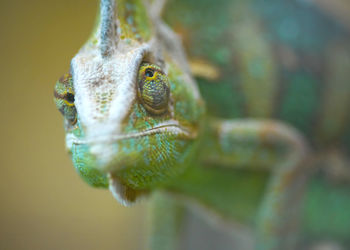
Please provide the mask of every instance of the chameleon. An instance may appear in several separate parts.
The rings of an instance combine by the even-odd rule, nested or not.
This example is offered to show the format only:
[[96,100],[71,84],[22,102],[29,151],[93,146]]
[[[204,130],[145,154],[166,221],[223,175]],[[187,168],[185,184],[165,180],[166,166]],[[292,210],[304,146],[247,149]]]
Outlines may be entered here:
[[[347,36],[341,25],[327,26],[328,32],[320,31],[321,45],[315,46],[314,41],[320,38],[313,34],[306,38],[297,36],[301,25],[286,12],[273,12],[284,7],[282,1],[273,1],[267,8],[264,1],[197,1],[193,0],[170,2],[167,11],[163,0],[146,1],[140,0],[101,0],[98,16],[91,36],[71,61],[69,73],[63,75],[54,86],[54,101],[59,111],[63,114],[67,148],[71,156],[74,167],[83,180],[94,187],[109,189],[118,202],[128,207],[144,197],[150,200],[148,239],[145,248],[155,250],[187,249],[182,233],[186,223],[186,213],[191,210],[216,224],[228,223],[230,229],[243,229],[253,240],[253,244],[239,249],[308,249],[324,239],[330,239],[343,247],[350,246],[350,194],[348,162],[350,134],[348,109],[350,100],[350,50]],[[303,9],[284,3],[304,17],[311,14],[311,22],[322,15],[308,6]],[[319,77],[325,60],[329,63],[327,82]],[[334,182],[328,180],[333,171],[339,173]],[[325,44],[332,44],[324,61]],[[269,33],[262,25],[272,25]]]

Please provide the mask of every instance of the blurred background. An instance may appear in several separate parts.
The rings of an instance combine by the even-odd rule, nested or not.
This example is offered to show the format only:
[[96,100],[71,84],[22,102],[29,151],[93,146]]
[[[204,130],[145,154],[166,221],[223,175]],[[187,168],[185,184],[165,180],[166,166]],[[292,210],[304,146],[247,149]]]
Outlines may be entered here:
[[[0,148],[0,249],[104,249],[140,249],[144,238],[144,219],[146,204],[143,202],[131,208],[125,208],[115,201],[108,191],[91,188],[76,174],[65,148],[63,121],[53,102],[53,88],[57,79],[69,70],[69,62],[89,36],[94,22],[98,4],[98,0],[29,0],[0,0],[0,47],[1,51],[0,70],[1,79],[0,104],[1,117],[0,130],[1,137]],[[346,0],[295,0],[295,2],[313,2],[322,13],[338,22],[349,30],[350,26],[350,2]],[[174,7],[176,2],[172,1]]]
[[95,19],[98,1],[90,0],[53,0],[49,1],[41,0],[1,0],[0,5],[0,20],[1,32],[0,39],[1,57],[0,64],[1,85],[0,162],[0,249],[140,249],[141,244],[143,223],[143,205],[127,208],[122,207],[107,190],[94,189],[81,180],[75,171],[65,149],[63,121],[53,102],[53,88],[57,79],[68,70],[70,61],[89,36]]

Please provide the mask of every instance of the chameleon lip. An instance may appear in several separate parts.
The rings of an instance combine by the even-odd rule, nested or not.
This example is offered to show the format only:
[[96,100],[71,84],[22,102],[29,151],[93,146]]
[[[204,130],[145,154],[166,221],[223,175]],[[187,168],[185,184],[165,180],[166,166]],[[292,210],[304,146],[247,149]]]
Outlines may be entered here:
[[120,134],[108,136],[99,136],[94,138],[84,139],[80,139],[72,134],[68,134],[66,138],[67,145],[76,144],[89,144],[109,142],[113,142],[125,139],[136,138],[154,134],[165,133],[180,135],[187,137],[188,139],[192,139],[196,137],[198,133],[190,131],[190,129],[180,125],[177,121],[172,120],[167,122],[162,123],[152,128],[137,132],[125,134]]

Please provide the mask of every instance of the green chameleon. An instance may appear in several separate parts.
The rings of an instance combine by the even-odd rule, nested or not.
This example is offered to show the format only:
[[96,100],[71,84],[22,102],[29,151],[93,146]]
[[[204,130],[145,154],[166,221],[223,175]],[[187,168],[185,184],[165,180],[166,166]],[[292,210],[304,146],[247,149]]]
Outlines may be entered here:
[[[77,172],[89,184],[95,187],[107,188],[122,205],[133,205],[141,196],[151,199],[148,250],[187,249],[183,234],[189,211],[198,212],[218,226],[225,224],[229,230],[243,232],[254,242],[234,249],[307,249],[324,240],[346,247],[350,246],[350,177],[347,160],[350,142],[349,110],[350,98],[350,45],[342,27],[325,18],[306,1],[272,1],[268,5],[264,0],[240,1],[179,0],[171,2],[165,12],[165,1],[118,0],[116,6],[113,0],[101,0],[100,10],[94,30],[88,41],[72,60],[70,71],[56,83],[54,94],[56,106],[65,118],[66,144]],[[185,49],[179,37],[161,18],[162,11],[169,24],[182,35]],[[318,22],[327,27],[318,31]],[[187,61],[185,48],[192,60]]]

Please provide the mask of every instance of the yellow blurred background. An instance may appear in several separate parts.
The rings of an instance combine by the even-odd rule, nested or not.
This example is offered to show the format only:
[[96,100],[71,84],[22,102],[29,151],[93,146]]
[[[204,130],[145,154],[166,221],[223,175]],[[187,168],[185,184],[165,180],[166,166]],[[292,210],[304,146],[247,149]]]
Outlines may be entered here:
[[0,107],[1,115],[0,132],[1,136],[0,153],[0,197],[1,201],[0,212],[0,249],[104,249],[140,249],[142,244],[144,223],[143,222],[145,204],[142,203],[131,208],[125,208],[118,204],[108,191],[91,188],[76,174],[68,155],[65,151],[63,121],[53,102],[53,88],[56,81],[60,76],[69,70],[69,64],[71,59],[87,39],[92,28],[98,4],[98,0],[5,0],[1,0],[0,4],[1,92]]

